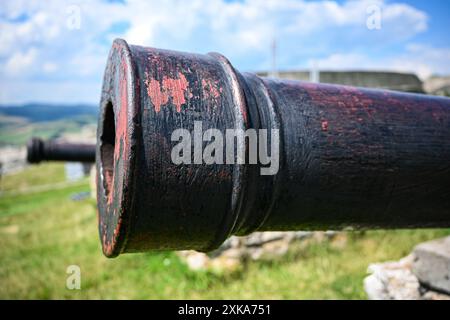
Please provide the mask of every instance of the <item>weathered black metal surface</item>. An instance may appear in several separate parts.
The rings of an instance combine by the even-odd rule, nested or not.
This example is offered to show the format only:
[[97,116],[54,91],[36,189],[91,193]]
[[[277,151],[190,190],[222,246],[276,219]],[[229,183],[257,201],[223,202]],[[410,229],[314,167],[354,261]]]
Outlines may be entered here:
[[58,161],[81,162],[95,162],[95,154],[96,146],[93,144],[71,143],[65,143],[51,140],[45,141],[39,138],[33,138],[28,141],[27,148],[27,161],[30,163],[38,163],[42,161]]
[[[193,249],[205,251],[215,249],[231,234],[246,234],[256,230],[335,229],[347,227],[393,228],[450,226],[450,99],[430,96],[283,80],[261,78],[253,74],[237,72],[224,57],[218,54],[198,55],[128,45],[124,40],[116,40],[112,47],[105,72],[98,130],[97,156],[99,231],[105,256],[112,257],[124,252],[133,252],[157,249]],[[278,129],[280,133],[280,168],[276,175],[260,175],[261,164],[205,164],[201,160],[196,164],[174,164],[171,160],[171,149],[177,142],[170,141],[173,130],[183,128],[193,131],[195,121],[202,121],[203,129],[216,128],[223,132],[227,129]],[[236,147],[248,151],[246,142]]]

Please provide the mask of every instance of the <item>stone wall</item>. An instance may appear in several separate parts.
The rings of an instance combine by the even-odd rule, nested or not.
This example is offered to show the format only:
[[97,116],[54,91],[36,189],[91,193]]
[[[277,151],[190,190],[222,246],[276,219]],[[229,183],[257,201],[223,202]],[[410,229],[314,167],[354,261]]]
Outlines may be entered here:
[[[319,71],[319,78],[321,83],[326,83],[348,85],[353,86],[375,88],[385,89],[409,92],[424,93],[422,81],[414,74],[408,73],[385,72],[369,71]],[[310,71],[282,71],[277,74],[281,78],[306,81],[310,81]],[[258,75],[263,76],[268,76],[268,72],[257,72]]]
[[427,93],[438,95],[446,96],[450,97],[450,76],[444,77],[446,76],[434,76],[427,79],[424,83],[424,88]]

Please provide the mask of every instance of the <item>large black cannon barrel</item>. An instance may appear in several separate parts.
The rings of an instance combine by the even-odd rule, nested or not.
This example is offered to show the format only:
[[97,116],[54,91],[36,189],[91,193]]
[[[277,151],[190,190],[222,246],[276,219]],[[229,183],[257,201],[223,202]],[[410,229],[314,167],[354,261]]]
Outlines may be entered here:
[[27,161],[30,163],[39,163],[42,161],[58,161],[79,162],[83,162],[87,163],[91,162],[95,162],[95,152],[96,148],[95,144],[73,143],[68,143],[51,140],[45,141],[39,138],[35,137],[28,141],[27,146]]
[[[112,47],[104,76],[98,132],[97,152],[99,231],[105,256],[112,257],[124,252],[134,252],[158,249],[192,249],[207,251],[216,248],[230,235],[243,235],[254,231],[310,229],[444,227],[450,226],[450,98],[265,78],[235,70],[225,57],[215,53],[204,55],[184,53],[130,45],[122,40],[116,40]],[[256,131],[258,135],[266,129],[267,146],[258,145],[257,162],[252,158],[255,154],[254,137],[250,133],[243,139],[232,138],[232,147],[228,151],[220,142],[228,147],[227,128],[231,133]],[[238,156],[222,163],[218,160],[227,158],[230,150],[245,157],[244,162]]]

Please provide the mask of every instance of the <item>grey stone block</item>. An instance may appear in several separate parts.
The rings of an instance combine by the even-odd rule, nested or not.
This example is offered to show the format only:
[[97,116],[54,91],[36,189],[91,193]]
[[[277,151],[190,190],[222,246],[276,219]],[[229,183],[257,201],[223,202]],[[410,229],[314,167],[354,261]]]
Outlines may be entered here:
[[411,271],[414,255],[411,254],[406,257],[398,261],[392,261],[388,262],[371,264],[368,269],[370,275],[364,279],[364,287],[369,299],[374,300],[450,300],[450,296],[443,293],[431,290],[422,286],[417,278]]
[[423,243],[416,246],[413,252],[414,258],[412,270],[421,283],[433,289],[445,292],[450,294],[450,237],[439,239]]

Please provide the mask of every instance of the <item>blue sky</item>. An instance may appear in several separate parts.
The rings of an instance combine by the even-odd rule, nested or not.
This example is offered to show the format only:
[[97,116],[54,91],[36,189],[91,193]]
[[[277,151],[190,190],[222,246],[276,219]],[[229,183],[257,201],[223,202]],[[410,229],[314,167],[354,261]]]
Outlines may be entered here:
[[322,69],[342,70],[357,69],[415,72],[423,79],[433,74],[450,74],[450,2],[434,0],[361,0],[313,1],[291,0],[247,0],[243,1],[203,0],[108,1],[104,0],[65,1],[57,0],[37,1],[1,0],[0,5],[0,104],[14,104],[32,102],[75,103],[98,103],[103,71],[112,40],[117,37],[125,38],[129,43],[168,49],[204,53],[215,50],[227,56],[236,68],[243,71],[268,70],[271,65],[270,45],[275,38],[277,42],[277,68],[282,69],[309,69],[314,65]]

